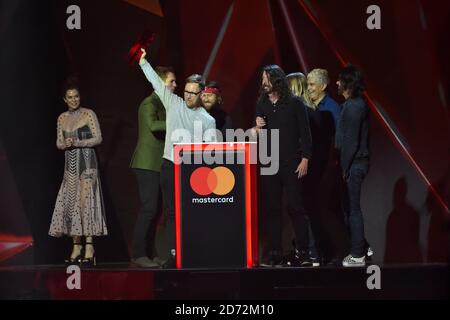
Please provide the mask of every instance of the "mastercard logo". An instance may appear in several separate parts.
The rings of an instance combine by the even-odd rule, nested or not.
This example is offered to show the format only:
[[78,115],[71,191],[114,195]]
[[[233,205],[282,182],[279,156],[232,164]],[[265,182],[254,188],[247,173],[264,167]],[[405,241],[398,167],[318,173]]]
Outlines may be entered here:
[[231,170],[225,167],[221,166],[213,169],[206,167],[200,167],[193,171],[190,178],[190,184],[193,191],[199,195],[206,196],[212,193],[221,196],[225,195],[232,191],[234,187],[235,183],[235,179],[234,175]]

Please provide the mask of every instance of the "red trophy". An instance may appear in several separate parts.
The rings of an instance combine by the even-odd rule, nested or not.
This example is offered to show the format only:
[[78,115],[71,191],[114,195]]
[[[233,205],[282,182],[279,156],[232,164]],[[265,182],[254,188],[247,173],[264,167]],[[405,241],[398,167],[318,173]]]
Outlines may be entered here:
[[144,31],[138,38],[138,39],[132,46],[128,53],[128,61],[130,65],[132,65],[136,63],[140,58],[142,53],[140,49],[142,48],[146,49],[154,42],[155,38],[155,33],[148,31]]

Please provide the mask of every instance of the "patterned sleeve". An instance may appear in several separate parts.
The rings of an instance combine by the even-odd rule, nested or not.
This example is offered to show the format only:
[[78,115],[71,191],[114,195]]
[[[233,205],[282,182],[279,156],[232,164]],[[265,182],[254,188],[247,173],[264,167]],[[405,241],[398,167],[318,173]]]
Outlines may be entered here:
[[62,150],[66,149],[66,147],[64,141],[63,128],[62,130],[63,123],[63,119],[64,115],[62,114],[58,117],[57,124],[57,136],[56,145],[58,149]]
[[75,140],[74,145],[76,147],[93,147],[100,144],[102,141],[102,137],[99,123],[96,115],[92,110],[88,110],[86,114],[86,115],[88,122],[88,126],[92,134],[92,138],[88,139],[80,140]]

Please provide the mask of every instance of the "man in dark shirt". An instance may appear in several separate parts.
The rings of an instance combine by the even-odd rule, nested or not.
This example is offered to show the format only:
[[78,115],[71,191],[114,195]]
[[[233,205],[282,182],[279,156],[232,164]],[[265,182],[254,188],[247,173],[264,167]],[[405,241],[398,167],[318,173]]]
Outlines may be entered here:
[[337,82],[339,94],[343,95],[346,100],[343,106],[336,133],[336,147],[339,153],[340,163],[342,171],[342,175],[345,181],[345,191],[344,195],[347,205],[346,213],[348,218],[348,224],[351,235],[351,252],[343,261],[343,267],[361,266],[365,266],[365,253],[367,243],[365,239],[363,217],[360,203],[361,187],[369,168],[369,147],[368,143],[369,125],[369,109],[362,95],[364,89],[361,72],[355,67],[350,65],[345,68],[340,74]]
[[261,175],[264,201],[266,201],[267,219],[264,224],[264,228],[267,233],[269,252],[267,259],[263,264],[273,266],[281,264],[282,256],[281,234],[282,230],[282,204],[283,192],[285,192],[288,206],[288,211],[291,218],[299,254],[293,264],[300,266],[310,266],[308,247],[308,225],[302,195],[302,183],[301,178],[307,174],[312,145],[310,129],[307,115],[306,108],[299,98],[293,96],[288,86],[284,71],[278,66],[272,65],[264,67],[260,95],[256,108],[256,131],[261,132],[261,129],[268,129],[267,136],[271,137],[270,130],[279,130],[279,141],[269,141],[268,145],[279,143],[279,155],[270,154],[273,160],[274,156],[278,161],[279,168],[278,172],[272,175]]
[[341,111],[341,106],[331,98],[327,91],[330,81],[327,69],[315,68],[307,74],[307,93],[313,104],[308,107],[308,112],[313,142],[313,158],[308,175],[305,180],[305,199],[312,230],[310,242],[316,245],[310,244],[311,257],[314,267],[325,261],[341,262],[343,255],[347,253],[347,231],[339,214],[341,207],[334,209],[334,203],[339,203],[336,180],[337,168],[334,149],[335,130]]
[[226,129],[233,129],[232,118],[222,109],[223,103],[223,99],[221,93],[221,89],[219,83],[215,81],[208,81],[201,95],[202,104],[206,111],[214,118],[216,122],[216,126],[217,130],[221,131],[223,140],[217,140],[222,141],[226,141]]

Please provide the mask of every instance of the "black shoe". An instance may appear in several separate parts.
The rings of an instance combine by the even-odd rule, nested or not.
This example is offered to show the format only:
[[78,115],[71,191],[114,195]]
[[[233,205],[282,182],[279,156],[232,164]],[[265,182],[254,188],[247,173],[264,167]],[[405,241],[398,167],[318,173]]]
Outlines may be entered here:
[[320,255],[316,256],[310,256],[310,260],[312,264],[313,267],[318,267],[322,265],[323,264],[322,259],[320,256]]
[[81,246],[80,253],[74,258],[70,257],[66,259],[65,260],[66,265],[78,264],[81,263],[82,259],[84,255],[84,249],[81,243],[74,243],[73,245]]
[[[86,247],[84,253],[84,258],[81,259],[80,263],[84,266],[89,267],[93,267],[97,265],[96,260],[96,256],[95,251],[94,249],[93,256],[91,257],[86,257]],[[93,245],[93,243],[91,242],[86,242],[86,245]]]
[[94,256],[89,258],[83,258],[80,262],[83,267],[95,267],[97,265],[96,261],[96,257],[94,253]]
[[313,265],[310,259],[308,251],[304,250],[295,250],[295,254],[294,258],[289,261],[285,264],[285,266],[290,267],[312,267]]
[[281,252],[276,251],[272,251],[268,256],[268,257],[261,262],[260,266],[267,267],[279,267],[283,265],[283,257],[281,253]]
[[337,258],[333,258],[328,261],[327,262],[326,264],[327,266],[338,267],[342,266],[342,259]]
[[283,256],[281,263],[282,266],[290,266],[291,262],[295,260],[296,259],[296,255],[298,251],[295,249],[291,251],[287,254],[288,255]]
[[176,260],[175,256],[171,255],[170,255],[166,262],[162,265],[162,268],[165,269],[176,269]]

